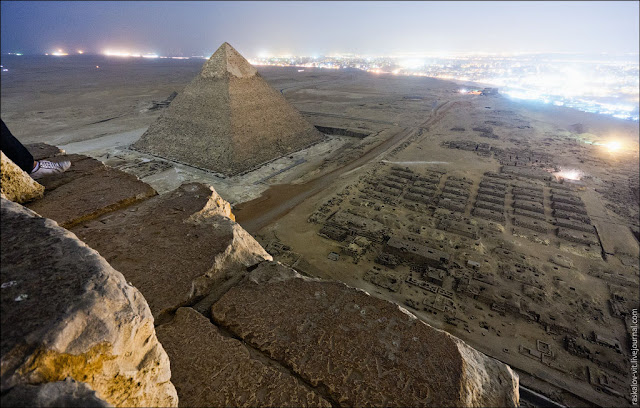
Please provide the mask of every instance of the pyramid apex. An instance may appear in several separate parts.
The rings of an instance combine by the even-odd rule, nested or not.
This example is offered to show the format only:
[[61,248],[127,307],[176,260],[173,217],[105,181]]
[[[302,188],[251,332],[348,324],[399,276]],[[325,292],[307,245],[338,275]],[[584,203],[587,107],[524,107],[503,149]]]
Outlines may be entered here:
[[223,78],[231,76],[239,78],[248,78],[257,75],[257,70],[236,50],[227,42],[224,42],[214,53],[204,65],[199,75],[206,78]]

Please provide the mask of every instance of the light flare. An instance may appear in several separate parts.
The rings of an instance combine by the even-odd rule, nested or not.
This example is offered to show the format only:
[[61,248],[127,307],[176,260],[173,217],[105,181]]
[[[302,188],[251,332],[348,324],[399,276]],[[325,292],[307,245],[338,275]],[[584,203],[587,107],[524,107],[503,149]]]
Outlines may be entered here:
[[613,140],[604,144],[603,146],[605,146],[609,152],[615,152],[621,150],[622,146],[621,142]]
[[561,171],[553,173],[557,180],[563,179],[572,180],[581,180],[581,179],[584,175],[584,174],[581,170],[575,169],[561,169]]

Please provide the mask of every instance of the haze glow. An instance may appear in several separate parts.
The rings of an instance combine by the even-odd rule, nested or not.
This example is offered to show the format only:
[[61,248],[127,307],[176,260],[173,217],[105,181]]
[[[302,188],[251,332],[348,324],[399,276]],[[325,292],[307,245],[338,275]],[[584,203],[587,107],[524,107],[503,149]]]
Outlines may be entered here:
[[61,49],[72,50],[81,49],[88,53],[101,53],[107,49],[172,56],[210,55],[222,42],[228,41],[246,57],[257,57],[261,54],[282,55],[330,55],[338,53],[348,53],[373,55],[455,53],[552,52],[596,54],[637,54],[639,46],[638,2],[314,2],[43,2],[1,1],[1,52],[43,53]]

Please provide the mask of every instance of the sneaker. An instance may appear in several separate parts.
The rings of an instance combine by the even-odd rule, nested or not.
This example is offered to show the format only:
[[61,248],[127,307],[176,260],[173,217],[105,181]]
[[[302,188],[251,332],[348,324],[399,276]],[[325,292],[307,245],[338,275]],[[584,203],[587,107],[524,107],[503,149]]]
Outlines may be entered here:
[[29,175],[34,179],[38,179],[48,175],[62,173],[69,169],[71,165],[70,161],[53,162],[45,160],[38,160],[35,167]]

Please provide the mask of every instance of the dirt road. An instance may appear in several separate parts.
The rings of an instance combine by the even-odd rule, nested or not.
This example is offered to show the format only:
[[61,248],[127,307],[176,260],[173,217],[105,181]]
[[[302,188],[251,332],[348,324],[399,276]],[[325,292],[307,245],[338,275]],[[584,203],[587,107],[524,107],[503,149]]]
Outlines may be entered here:
[[287,184],[273,185],[258,198],[241,204],[233,208],[236,219],[249,233],[253,234],[285,215],[302,202],[323,190],[329,186],[342,175],[366,164],[373,160],[378,160],[379,156],[391,150],[412,136],[416,135],[421,128],[426,128],[440,120],[456,103],[445,102],[432,112],[428,120],[416,128],[408,127],[403,129],[388,139],[379,143],[357,159],[345,165],[318,177],[303,184]]

